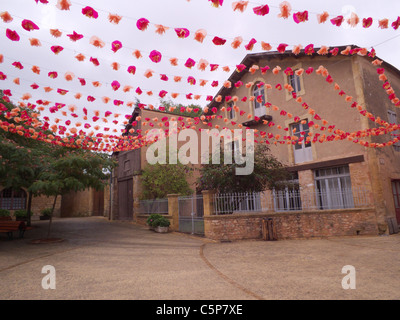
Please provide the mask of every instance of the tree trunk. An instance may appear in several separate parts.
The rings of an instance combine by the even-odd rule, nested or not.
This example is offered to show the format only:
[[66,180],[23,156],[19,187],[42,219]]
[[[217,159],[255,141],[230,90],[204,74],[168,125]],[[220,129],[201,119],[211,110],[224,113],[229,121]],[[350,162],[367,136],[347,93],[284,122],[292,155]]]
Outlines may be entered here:
[[47,237],[48,238],[50,237],[50,233],[52,221],[52,219],[55,207],[57,199],[57,195],[58,196],[57,194],[54,199],[54,200],[51,213],[50,216],[48,228],[48,232]]
[[32,196],[33,198],[32,192],[29,192],[28,196],[27,213],[27,226],[31,226],[31,210]]

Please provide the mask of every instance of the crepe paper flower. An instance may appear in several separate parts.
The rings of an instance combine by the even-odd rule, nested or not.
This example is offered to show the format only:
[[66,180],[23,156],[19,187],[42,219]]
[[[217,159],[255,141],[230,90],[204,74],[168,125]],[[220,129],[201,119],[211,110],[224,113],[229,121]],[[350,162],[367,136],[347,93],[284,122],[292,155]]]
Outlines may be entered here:
[[140,87],[136,87],[138,88],[134,91],[139,95],[141,95],[143,91],[142,91]]
[[114,80],[111,84],[113,90],[116,91],[120,88],[120,84],[119,82],[115,80],[115,82]]
[[124,102],[120,100],[116,99],[113,101],[114,105],[119,106],[123,104]]
[[368,18],[363,18],[362,22],[363,28],[368,28],[372,25],[373,21],[374,20],[370,17]]
[[139,30],[144,31],[146,30],[149,24],[149,21],[145,18],[140,18],[139,20],[138,18],[136,25]]
[[91,44],[96,47],[101,48],[102,48],[106,45],[105,44],[100,38],[96,36],[92,36],[90,39],[90,44]]
[[151,91],[147,91],[146,93],[148,96],[152,96],[153,94],[154,93],[150,90]]
[[321,14],[317,14],[317,20],[319,24],[324,23],[326,22],[329,17],[329,13],[325,11]]
[[293,14],[293,18],[296,23],[298,24],[302,22],[308,21],[308,11],[304,11],[302,12],[298,12]]
[[133,75],[136,73],[136,67],[134,66],[129,66],[127,70],[127,72]]
[[98,17],[98,12],[91,7],[90,6],[86,6],[86,7],[82,9],[82,14],[90,18],[92,18],[97,19]]
[[246,9],[249,1],[237,1],[232,3],[232,7],[233,11],[236,11],[237,10],[241,12],[244,12]]
[[187,78],[187,82],[191,85],[195,85],[196,83],[196,81],[194,77],[190,76]]
[[120,24],[119,23],[122,18],[122,17],[116,14],[112,14],[110,12],[108,18],[110,23],[116,24]]
[[253,86],[254,84],[254,82],[249,82],[245,84],[246,88],[249,88]]
[[79,78],[78,76],[78,80],[82,86],[86,85],[86,80],[83,78]]
[[15,78],[13,81],[16,85],[20,85],[20,78]]
[[239,73],[246,69],[246,65],[242,64],[238,64],[240,65],[236,65],[236,71]]
[[99,62],[97,58],[95,58],[91,57],[90,59],[90,63],[91,61],[95,66],[99,66],[100,63]]
[[155,32],[160,35],[162,35],[170,28],[162,25],[157,24],[155,25],[156,29]]
[[341,15],[338,16],[330,20],[332,24],[339,27],[339,25],[340,27],[342,23],[344,19],[345,18]]
[[103,98],[102,96],[102,101],[106,104],[108,104],[110,100],[110,98],[105,96]]
[[40,87],[35,83],[31,85],[32,89],[37,89]]
[[149,58],[150,58],[152,62],[157,63],[161,62],[162,56],[160,52],[156,50],[152,50],[150,53]]
[[79,61],[84,61],[86,57],[82,54],[79,54],[74,57]]
[[126,85],[123,87],[123,92],[129,92],[132,88],[133,90],[133,87]]
[[174,57],[172,58],[169,59],[169,60],[172,66],[177,66],[178,64],[178,59]]
[[36,66],[33,66],[31,69],[33,73],[38,74],[39,76],[40,72],[40,67]]
[[180,82],[182,79],[182,77],[180,76],[174,76],[174,81],[176,82]]
[[277,51],[280,53],[284,53],[288,44],[281,43],[277,48]]
[[400,24],[400,17],[398,17],[396,21],[394,21],[391,25],[395,31],[396,30],[399,28]]
[[225,39],[215,36],[212,41],[215,45],[224,45],[226,41]]
[[312,55],[314,52],[314,48],[313,44],[308,44],[310,45],[307,45],[304,49],[305,54],[310,55]]
[[50,34],[56,38],[58,38],[62,36],[62,32],[60,30],[56,29],[50,29]]
[[144,74],[145,77],[148,78],[152,77],[154,72],[153,70],[149,69],[147,69]]
[[161,90],[159,93],[159,97],[164,98],[168,92],[164,90]]
[[207,34],[206,30],[202,29],[200,29],[196,31],[194,36],[194,40],[199,41],[197,42],[203,43],[204,40]]
[[337,48],[335,48],[329,51],[330,52],[332,56],[336,56],[339,52],[339,49]]
[[229,80],[225,80],[227,81],[224,81],[223,86],[226,88],[231,88],[232,85],[230,81]]
[[190,31],[188,29],[184,28],[176,28],[174,29],[178,37],[182,39],[186,38],[190,35]]
[[277,66],[272,70],[272,71],[274,75],[276,75],[281,71],[281,67]]
[[218,81],[214,80],[213,82],[212,80],[211,86],[213,87],[217,87],[218,85]]
[[13,21],[13,19],[11,15],[6,11],[0,13],[0,18],[4,21],[2,22],[8,23],[12,21]]
[[24,68],[20,62],[13,62],[12,65],[18,69],[22,70]]
[[374,48],[373,47],[368,55],[368,57],[370,57],[374,58],[376,56],[376,52]]
[[29,41],[30,41],[30,45],[33,46],[40,47],[41,45],[41,43],[39,39],[35,38],[30,38]]
[[201,86],[205,86],[207,84],[208,80],[206,80],[200,79],[199,82],[200,87]]
[[218,69],[219,65],[217,64],[210,64],[210,71],[214,71]]
[[39,30],[39,28],[35,23],[30,20],[24,19],[21,23],[22,28],[26,30],[26,31]]
[[117,62],[113,62],[111,65],[111,67],[114,69],[112,70],[118,71],[120,68],[120,64]]
[[387,19],[381,19],[383,20],[379,20],[378,23],[379,24],[378,27],[382,29],[384,29],[388,28],[389,20]]
[[112,42],[111,47],[112,47],[111,50],[115,53],[120,49],[122,48],[122,43],[120,41],[116,40]]
[[69,10],[71,5],[71,2],[68,0],[58,0],[56,7],[61,10]]
[[142,57],[142,55],[140,51],[136,49],[133,51],[133,55],[138,59]]
[[6,34],[7,38],[8,38],[12,41],[19,41],[20,39],[20,37],[17,32],[7,28],[6,30]]
[[92,102],[96,100],[93,96],[88,96],[87,99],[87,101]]
[[254,7],[253,10],[254,14],[262,16],[264,16],[269,13],[269,6],[267,5],[260,5],[262,6]]
[[167,81],[168,81],[168,79],[167,75],[163,74],[160,75],[160,80]]
[[218,7],[223,5],[223,0],[208,0],[212,2],[212,6],[218,8]]
[[57,93],[58,93],[62,95],[64,95],[68,93],[68,90],[60,89],[61,88],[57,89]]
[[294,72],[293,72],[292,68],[289,67],[285,69],[284,72],[286,75],[293,75]]
[[194,66],[196,62],[194,60],[190,58],[188,58],[184,65],[188,68],[190,69]]
[[252,74],[254,74],[259,68],[259,66],[255,65],[253,65],[249,68],[249,72]]
[[49,72],[48,74],[48,78],[49,77],[53,79],[56,79],[58,77],[58,73],[54,71],[53,72]]
[[206,71],[204,70],[208,67],[209,63],[208,61],[204,59],[200,59],[197,65],[197,68],[202,71]]
[[341,51],[340,53],[343,55],[349,55],[349,54],[351,50],[351,46],[347,46],[346,49]]
[[62,51],[65,49],[61,46],[55,45],[57,46],[53,46],[50,48],[53,53],[57,55]]
[[245,49],[249,51],[251,51],[253,48],[255,43],[257,42],[256,39],[252,38],[246,46],[245,44]]
[[303,45],[295,45],[292,50],[292,53],[296,55],[297,55],[301,52],[302,46]]
[[66,72],[64,76],[64,77],[67,81],[71,81],[73,80],[75,76],[74,73],[70,72]]
[[270,44],[263,41],[261,41],[261,46],[263,50],[268,51],[272,49],[272,46]]
[[327,55],[328,53],[329,48],[326,46],[321,46],[321,48],[317,51],[318,55]]
[[264,75],[270,68],[269,66],[264,66],[266,67],[263,67],[260,69],[262,74]]
[[353,12],[352,11],[350,18],[347,19],[347,23],[352,27],[354,27],[358,24],[360,20],[358,16],[358,15]]
[[289,2],[285,1],[283,1],[283,2],[279,4],[280,12],[278,15],[279,18],[282,18],[287,19],[290,15],[291,10],[291,6]]

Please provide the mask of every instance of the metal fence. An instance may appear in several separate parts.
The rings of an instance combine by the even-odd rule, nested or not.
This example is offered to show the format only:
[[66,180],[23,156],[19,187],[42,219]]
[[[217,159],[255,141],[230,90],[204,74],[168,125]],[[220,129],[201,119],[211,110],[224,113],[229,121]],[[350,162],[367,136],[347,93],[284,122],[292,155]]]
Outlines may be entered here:
[[204,213],[203,206],[203,195],[192,195],[190,196],[182,196],[178,198],[179,210],[179,231],[188,233],[197,234],[204,234],[204,222],[203,217]]
[[140,200],[139,205],[139,213],[142,214],[168,214],[168,199],[151,199],[149,200]]
[[263,192],[232,193],[226,194],[214,194],[214,214],[218,215],[221,214],[244,213],[249,212],[264,212],[268,211],[275,212],[301,211],[310,210],[318,210],[341,209],[366,207],[370,205],[368,190],[362,188],[319,190],[313,192],[309,190],[304,190],[300,189],[293,189],[275,190]]

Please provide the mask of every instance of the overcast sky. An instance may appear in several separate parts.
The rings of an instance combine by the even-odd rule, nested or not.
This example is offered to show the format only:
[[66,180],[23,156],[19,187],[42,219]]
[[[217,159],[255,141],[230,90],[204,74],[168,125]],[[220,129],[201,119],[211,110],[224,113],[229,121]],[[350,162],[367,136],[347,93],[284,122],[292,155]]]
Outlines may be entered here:
[[[216,80],[222,84],[247,53],[261,52],[260,41],[269,42],[274,50],[281,43],[289,44],[288,49],[300,44],[305,46],[311,43],[316,47],[353,44],[369,49],[373,46],[380,58],[400,69],[400,30],[378,28],[378,20],[386,18],[392,23],[400,13],[400,0],[371,1],[359,0],[312,1],[291,0],[292,13],[307,10],[309,14],[309,21],[297,25],[291,17],[287,19],[278,18],[280,0],[249,2],[244,13],[232,11],[232,0],[225,0],[222,7],[214,8],[208,0],[113,0],[87,0],[71,1],[70,11],[62,11],[56,8],[57,0],[49,0],[49,4],[36,4],[35,0],[0,0],[0,12],[8,11],[14,19],[9,23],[0,22],[0,52],[4,57],[4,61],[0,66],[0,71],[7,75],[7,79],[0,82],[0,89],[11,89],[16,102],[25,92],[34,95],[30,102],[40,99],[74,105],[80,110],[84,107],[90,110],[111,111],[129,115],[132,111],[125,103],[137,97],[144,103],[157,105],[159,100],[158,93],[162,90],[172,93],[179,93],[181,98],[190,93],[203,96],[200,100],[175,99],[176,102],[206,104],[205,96],[216,94],[220,87],[211,87],[211,81]],[[341,27],[334,26],[328,21],[324,24],[318,24],[316,14],[327,10],[331,18],[342,15],[347,19],[352,11],[362,18],[373,18],[373,25],[367,29],[362,28],[361,23],[355,28],[350,28],[345,21]],[[198,62],[201,58],[220,66],[219,70],[211,72],[209,67],[204,71],[199,71],[196,66],[190,69],[183,65],[189,57]],[[40,29],[29,32],[21,28],[22,19],[29,19],[38,25]],[[99,14],[98,19],[91,19],[83,15],[81,11],[86,6],[92,6]],[[260,17],[253,13],[253,7],[268,4],[270,8],[269,14]],[[191,34],[186,40],[178,38],[173,28],[188,28]],[[205,29],[208,35],[202,44],[194,40],[193,35],[199,29]],[[135,22],[140,18],[146,18],[151,22],[146,31],[139,31]],[[21,38],[19,42],[12,42],[6,36],[6,28],[17,31]],[[115,106],[111,103],[105,104],[100,100],[104,96],[124,101],[124,106]],[[104,48],[97,48],[89,43],[91,36],[97,36],[106,43]],[[148,56],[153,49],[162,53],[162,60],[158,63],[152,62]],[[108,22],[108,13],[121,15],[122,19],[118,25]],[[155,33],[155,23],[170,27],[163,36]],[[230,44],[237,35],[244,39],[240,48],[234,50]],[[73,42],[66,36],[74,31],[83,35],[83,39]],[[111,42],[120,40],[124,47],[115,53],[111,49]],[[246,51],[244,47],[252,37],[258,40],[252,51]],[[212,42],[214,35],[227,40],[224,46],[216,46]],[[64,33],[59,39],[50,35],[49,29],[58,29]],[[42,47],[32,47],[29,42],[30,37],[41,40]],[[54,45],[61,45],[65,49],[56,56],[50,49]],[[72,81],[66,81],[63,76],[67,72],[73,72],[76,78]],[[40,77],[31,71],[32,64],[39,66],[42,71]],[[121,85],[119,90],[113,91],[110,84],[116,79]],[[21,71],[10,64],[18,60],[25,68]],[[127,74],[127,67],[132,65],[136,67],[136,75]],[[46,75],[51,71],[58,71],[58,79],[51,79]],[[153,77],[147,79],[143,75],[148,68],[154,71]],[[189,85],[186,80],[188,76],[193,76],[197,81],[196,85]],[[136,59],[132,53],[136,49],[140,50],[144,58]],[[90,57],[97,58],[101,64],[97,67],[88,61]],[[70,91],[64,96],[55,93],[58,87]],[[79,52],[86,56],[86,60],[80,63],[75,57]],[[112,61],[121,64],[120,70],[114,71],[111,67]],[[168,60],[173,57],[178,58],[178,66],[172,66]],[[145,92],[139,97],[134,91],[138,86]],[[127,93],[121,91],[126,84],[134,89]],[[87,85],[81,86],[77,77],[86,79]],[[92,81],[102,82],[101,88],[94,88]],[[182,81],[178,83],[173,81],[173,76],[182,76]],[[209,80],[204,87],[198,85],[200,79]],[[97,100],[91,103],[85,99],[89,94]],[[169,81],[160,80],[160,74],[167,74]],[[53,87],[53,91],[45,94],[43,87]],[[74,94],[80,92],[83,96],[80,100],[74,99]],[[230,66],[231,72],[222,71],[221,66]],[[35,82],[40,88],[34,91],[30,86]],[[20,77],[20,85],[14,85],[13,80]],[[151,90],[155,95],[149,96],[145,93]]]

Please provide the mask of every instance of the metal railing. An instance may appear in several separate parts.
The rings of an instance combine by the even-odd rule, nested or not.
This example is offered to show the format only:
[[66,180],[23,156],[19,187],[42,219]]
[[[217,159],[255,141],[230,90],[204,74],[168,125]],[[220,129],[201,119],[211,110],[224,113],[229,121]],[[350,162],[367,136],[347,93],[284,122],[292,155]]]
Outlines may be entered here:
[[308,190],[304,190],[300,189],[294,189],[274,190],[263,192],[232,193],[226,194],[215,194],[213,199],[214,201],[214,214],[218,215],[221,214],[244,213],[249,212],[264,212],[268,211],[275,212],[318,210],[341,209],[366,207],[370,205],[369,197],[369,193],[366,189],[362,188],[319,190],[312,191]]
[[139,203],[139,213],[142,214],[168,214],[168,199],[150,199],[148,200],[140,200]]

